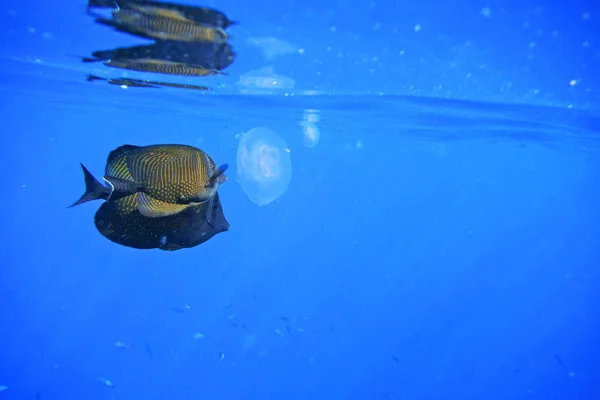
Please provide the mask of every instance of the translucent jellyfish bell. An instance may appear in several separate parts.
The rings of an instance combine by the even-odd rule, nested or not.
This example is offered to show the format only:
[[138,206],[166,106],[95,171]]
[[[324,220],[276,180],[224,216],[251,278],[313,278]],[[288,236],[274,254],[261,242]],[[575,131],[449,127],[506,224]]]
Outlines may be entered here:
[[260,206],[269,204],[284,194],[290,183],[292,171],[290,152],[284,140],[276,132],[264,127],[258,127],[242,134],[238,145],[237,160],[237,180],[241,185],[244,191],[251,201]]
[[311,148],[315,147],[318,143],[320,138],[320,131],[316,123],[320,121],[320,110],[308,109],[309,110],[304,110],[303,121],[299,124],[303,127],[304,143],[307,148]]

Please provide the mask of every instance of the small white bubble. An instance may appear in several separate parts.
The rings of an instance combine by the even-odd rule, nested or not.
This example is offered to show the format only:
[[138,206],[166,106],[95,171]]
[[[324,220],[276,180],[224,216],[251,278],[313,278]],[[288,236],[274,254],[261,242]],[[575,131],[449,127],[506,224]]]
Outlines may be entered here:
[[419,24],[415,25],[414,30],[416,32],[422,31],[421,30],[421,26],[422,25]]
[[569,82],[570,86],[572,86],[572,87],[576,85],[577,84],[577,80],[574,79]]
[[332,33],[337,31],[337,27],[335,26],[331,26],[329,29]]
[[481,15],[487,18],[489,18],[491,15],[491,9],[488,7],[484,7],[481,11]]
[[398,52],[399,56],[404,56],[405,55],[405,51],[403,50],[402,50]]
[[298,50],[298,54],[303,55],[305,53],[305,49],[301,48],[299,49]]

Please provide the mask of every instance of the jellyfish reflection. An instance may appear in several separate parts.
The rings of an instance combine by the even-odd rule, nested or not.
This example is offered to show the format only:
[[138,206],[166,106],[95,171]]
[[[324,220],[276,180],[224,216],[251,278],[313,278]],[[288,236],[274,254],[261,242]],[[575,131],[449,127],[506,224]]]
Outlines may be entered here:
[[284,140],[276,132],[264,127],[257,127],[246,133],[241,134],[237,155],[237,180],[250,200],[260,206],[269,204],[284,194],[290,184],[292,170],[290,153]]
[[320,137],[320,131],[316,123],[320,121],[319,110],[309,109],[304,111],[303,119],[300,124],[303,128],[304,140],[305,147],[309,148],[313,148],[318,144]]

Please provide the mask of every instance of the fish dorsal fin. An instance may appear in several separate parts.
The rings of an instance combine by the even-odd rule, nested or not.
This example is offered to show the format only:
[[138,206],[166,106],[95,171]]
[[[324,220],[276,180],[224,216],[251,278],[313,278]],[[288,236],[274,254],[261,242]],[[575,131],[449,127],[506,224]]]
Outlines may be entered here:
[[165,8],[147,5],[142,5],[128,4],[127,7],[133,10],[150,16],[161,17],[185,23],[195,24],[195,21],[191,20],[185,16],[182,12],[172,9],[167,9]]
[[144,217],[155,218],[168,216],[177,214],[184,210],[189,205],[174,204],[161,201],[154,198],[144,193],[139,193],[138,198],[138,210]]
[[140,146],[128,145],[123,145],[114,150],[110,152],[107,162],[105,172],[105,176],[109,176],[132,181],[133,177],[131,173],[128,168],[127,161],[127,156],[129,152],[134,151],[140,148]]
[[108,157],[107,164],[108,165],[114,162],[118,158],[123,156],[127,153],[131,151],[136,150],[141,148],[141,146],[138,146],[126,144],[121,146],[110,152]]

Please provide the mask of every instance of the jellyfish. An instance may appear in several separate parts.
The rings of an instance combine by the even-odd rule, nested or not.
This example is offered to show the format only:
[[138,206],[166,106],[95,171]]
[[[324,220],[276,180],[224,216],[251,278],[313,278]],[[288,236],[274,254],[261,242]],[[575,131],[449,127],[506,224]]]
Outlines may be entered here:
[[288,188],[291,178],[292,169],[290,153],[284,140],[276,132],[264,127],[257,127],[241,135],[238,147],[237,158],[237,181],[241,184],[242,188],[251,201],[260,206],[266,205],[282,196]]
[[304,137],[304,143],[305,147],[309,148],[313,148],[318,144],[320,137],[320,131],[316,124],[312,122],[302,122]]
[[320,131],[316,123],[320,121],[319,110],[309,109],[304,111],[303,120],[300,124],[303,128],[304,140],[305,147],[309,148],[313,148],[318,144],[320,137]]

